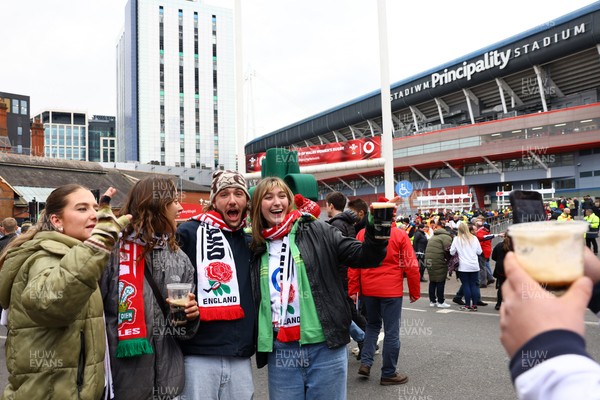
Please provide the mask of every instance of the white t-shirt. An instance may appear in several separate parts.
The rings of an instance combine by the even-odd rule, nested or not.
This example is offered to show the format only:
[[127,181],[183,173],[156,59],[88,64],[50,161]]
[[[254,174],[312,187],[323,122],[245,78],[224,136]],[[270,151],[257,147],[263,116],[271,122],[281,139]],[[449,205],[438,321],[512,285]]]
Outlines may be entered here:
[[470,242],[463,241],[457,235],[453,240],[450,250],[450,254],[453,255],[458,252],[459,256],[459,265],[458,272],[479,272],[479,266],[478,255],[482,253],[482,250],[478,239],[474,236],[472,237]]

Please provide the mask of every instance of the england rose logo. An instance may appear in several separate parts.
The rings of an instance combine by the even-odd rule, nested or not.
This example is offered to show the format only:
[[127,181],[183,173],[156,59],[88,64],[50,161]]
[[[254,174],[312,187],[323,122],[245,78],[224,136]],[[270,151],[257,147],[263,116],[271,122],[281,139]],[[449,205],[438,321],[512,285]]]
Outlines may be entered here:
[[293,303],[295,297],[295,293],[296,293],[293,285],[290,285],[289,293],[288,298],[287,314],[295,314],[295,310],[293,306],[292,305],[292,301]]
[[223,295],[225,293],[230,294],[231,291],[229,286],[224,284],[231,281],[233,274],[231,266],[225,263],[221,262],[211,262],[205,269],[205,275],[208,279],[209,284],[211,285],[209,289],[202,289],[207,293],[211,291],[217,296]]

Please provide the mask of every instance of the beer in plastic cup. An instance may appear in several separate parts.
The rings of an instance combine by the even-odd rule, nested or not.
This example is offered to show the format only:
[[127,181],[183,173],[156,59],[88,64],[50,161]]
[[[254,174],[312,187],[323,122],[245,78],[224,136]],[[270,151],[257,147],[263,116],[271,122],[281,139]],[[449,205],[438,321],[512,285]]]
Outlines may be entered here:
[[374,224],[374,229],[375,235],[373,236],[377,239],[389,239],[391,232],[392,221],[394,214],[395,204],[386,202],[373,202],[372,205],[372,209]]
[[584,274],[584,235],[588,229],[588,223],[581,221],[543,221],[539,222],[520,223],[508,227],[508,233],[512,240],[514,253],[521,266],[527,271],[530,276],[543,286],[551,290],[563,290]]
[[192,289],[192,283],[168,283],[167,288],[168,296],[170,300],[170,305],[171,319],[174,325],[184,325],[187,321],[185,315],[185,306],[188,301],[188,293],[190,293]]

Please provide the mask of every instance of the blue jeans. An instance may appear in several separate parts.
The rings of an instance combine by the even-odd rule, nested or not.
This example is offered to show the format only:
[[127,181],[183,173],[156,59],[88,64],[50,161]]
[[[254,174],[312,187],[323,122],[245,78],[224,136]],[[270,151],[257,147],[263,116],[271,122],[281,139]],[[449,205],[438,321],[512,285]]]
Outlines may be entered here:
[[367,325],[365,339],[361,359],[361,364],[372,366],[378,337],[383,322],[384,331],[385,335],[383,344],[382,361],[382,377],[392,377],[395,375],[400,349],[400,322],[402,306],[402,297],[386,298],[363,296],[363,299],[367,314]]
[[268,356],[268,372],[269,394],[270,400],[288,400],[322,399],[345,400],[346,396],[347,368],[348,362],[346,345],[330,350],[325,343],[302,345],[298,342],[281,342],[275,339],[272,352]]
[[462,272],[458,271],[458,276],[462,284],[462,288],[464,292],[465,300],[465,305],[468,306],[476,305],[480,300],[480,293],[479,284],[478,280],[479,272]]
[[220,356],[184,356],[185,376],[185,386],[181,398],[188,399],[231,400],[245,399],[249,400],[253,398],[254,392],[251,359],[247,358]]
[[357,342],[360,342],[364,341],[365,336],[365,332],[353,321],[352,320],[350,327],[350,334],[351,338]]

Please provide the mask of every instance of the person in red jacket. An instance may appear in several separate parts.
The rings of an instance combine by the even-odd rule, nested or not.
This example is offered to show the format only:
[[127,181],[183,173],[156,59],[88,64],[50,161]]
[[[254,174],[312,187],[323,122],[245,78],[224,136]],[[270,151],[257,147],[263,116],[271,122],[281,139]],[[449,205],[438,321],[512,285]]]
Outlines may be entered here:
[[480,243],[482,250],[482,255],[485,260],[485,269],[480,270],[480,288],[484,288],[495,282],[489,261],[492,251],[492,239],[499,235],[490,234],[489,223],[485,223],[481,218],[476,221],[476,236]]
[[[419,265],[410,240],[406,232],[392,225],[391,234],[387,249],[387,254],[380,267],[369,269],[363,269],[349,268],[348,272],[349,284],[349,293],[359,293],[367,312],[367,321],[366,332],[361,359],[361,365],[357,374],[369,377],[377,342],[383,321],[385,336],[383,343],[381,385],[392,385],[405,384],[409,377],[396,371],[400,348],[400,323],[403,295],[403,289],[404,275],[407,279],[411,303],[419,299],[420,295],[420,280]],[[362,241],[366,232],[363,228],[357,235],[357,239]]]

